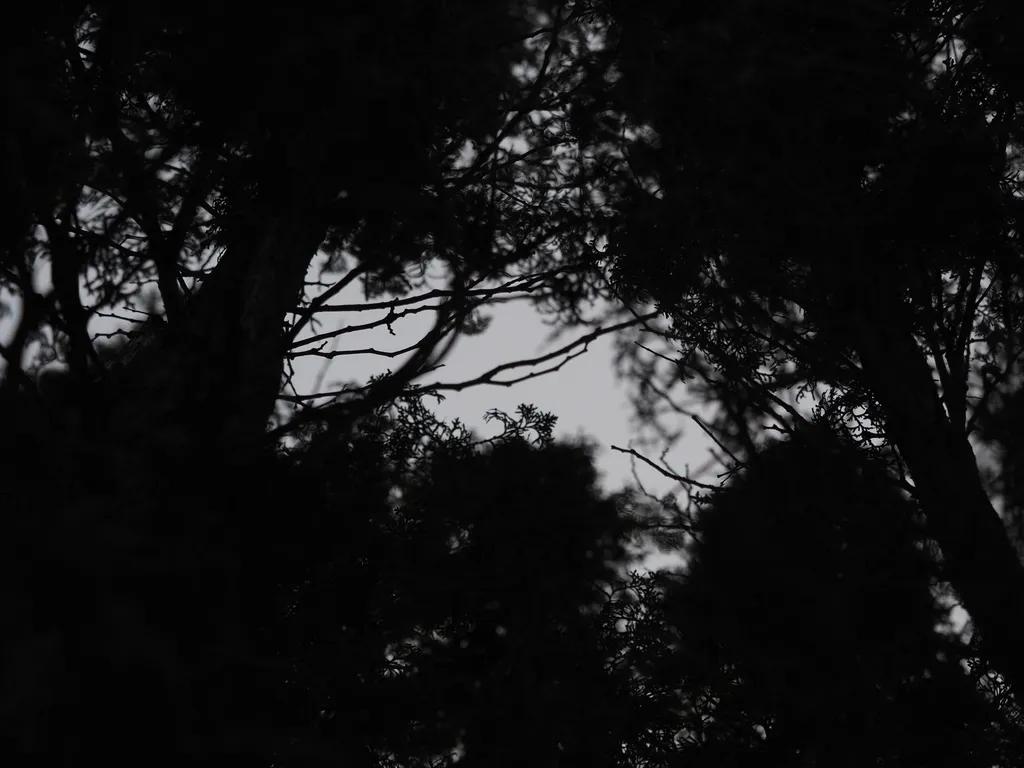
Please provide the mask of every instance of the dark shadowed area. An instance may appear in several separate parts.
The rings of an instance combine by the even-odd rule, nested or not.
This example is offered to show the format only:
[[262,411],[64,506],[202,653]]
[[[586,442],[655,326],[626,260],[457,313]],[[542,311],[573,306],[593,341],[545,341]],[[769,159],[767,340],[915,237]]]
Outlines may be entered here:
[[[772,0],[679,4],[617,0],[387,2],[237,7],[225,2],[28,4],[8,26],[0,71],[8,118],[0,127],[0,490],[3,635],[0,641],[0,749],[5,765],[497,768],[536,764],[553,768],[1012,767],[1024,764],[1024,589],[1020,436],[1024,337],[1021,158],[1024,135],[1024,64],[1013,38],[1024,10],[1008,0],[860,0],[840,5]],[[555,437],[558,414],[532,404],[485,411],[489,437],[442,413],[464,392],[557,378],[585,399],[589,381],[569,364],[593,346],[611,341],[639,438],[625,447]],[[513,303],[536,314],[559,343],[458,380],[443,367],[459,340],[488,337],[494,311]],[[603,489],[594,462],[599,449],[617,451],[671,485],[672,493]],[[671,465],[683,429],[704,435],[717,476]],[[394,324],[428,317],[420,339],[399,341]],[[676,558],[677,567],[639,568],[650,553]],[[376,361],[381,374],[362,378],[354,359]]]

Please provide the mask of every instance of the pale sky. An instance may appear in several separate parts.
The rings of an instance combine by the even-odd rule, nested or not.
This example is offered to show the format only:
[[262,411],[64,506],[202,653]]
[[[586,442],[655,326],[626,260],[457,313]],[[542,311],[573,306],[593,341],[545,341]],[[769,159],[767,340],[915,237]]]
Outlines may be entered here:
[[[477,385],[459,392],[447,392],[443,403],[428,400],[437,414],[447,420],[458,418],[484,436],[497,432],[497,425],[485,423],[484,414],[494,407],[513,415],[519,403],[531,404],[558,417],[557,437],[584,435],[595,440],[599,448],[597,457],[605,489],[614,490],[632,481],[630,457],[610,450],[611,445],[629,448],[637,433],[631,424],[627,393],[633,383],[617,381],[613,371],[613,336],[608,335],[591,342],[587,351],[566,363],[560,370],[509,386]],[[440,371],[420,379],[419,383],[454,383],[474,378],[498,365],[541,355],[587,333],[586,328],[548,342],[551,330],[526,302],[497,306],[486,312],[494,319],[481,335],[460,338]],[[384,328],[343,336],[339,348],[400,349],[414,343],[430,329],[434,314],[424,313],[393,323],[394,337]],[[399,368],[404,358],[388,359],[370,355],[336,357],[324,379],[323,389],[333,381],[356,379],[364,383],[370,376]],[[709,441],[694,424],[667,458],[678,468],[701,466],[708,458]],[[302,393],[312,392],[324,361],[317,358],[296,364],[296,387]],[[0,319],[0,342],[9,343],[19,315],[19,302],[8,295],[2,298],[13,311]],[[651,492],[664,493],[673,485],[650,468],[640,466],[640,477]],[[385,314],[366,312],[333,315],[326,319],[363,324]],[[340,295],[332,304],[358,303],[361,298],[358,286]],[[89,330],[107,332],[122,324],[107,320],[94,320]],[[519,377],[533,368],[519,368],[497,378]],[[558,362],[558,358],[536,367],[547,368]]]
[[[613,336],[607,335],[591,343],[588,350],[557,371],[507,387],[482,384],[457,392],[447,392],[445,402],[432,406],[440,418],[457,418],[485,436],[498,432],[499,426],[485,424],[484,414],[493,407],[513,415],[518,404],[527,403],[558,416],[556,436],[567,437],[582,434],[595,440],[598,446],[597,459],[605,490],[615,490],[632,481],[630,456],[610,450],[611,445],[627,448],[637,435],[631,425],[627,394],[633,383],[616,381],[613,368]],[[422,378],[419,383],[454,383],[475,378],[498,365],[542,355],[588,333],[583,328],[551,342],[547,341],[552,329],[544,324],[539,314],[524,301],[494,306],[484,313],[492,317],[491,325],[480,335],[461,337],[440,371]],[[337,348],[393,350],[409,347],[428,332],[434,320],[434,313],[424,312],[397,321],[392,325],[393,335],[383,328],[343,336]],[[388,359],[372,355],[354,355],[335,358],[320,390],[334,389],[329,383],[353,379],[363,382],[371,376],[400,367],[403,358]],[[683,425],[685,436],[666,458],[680,471],[688,464],[694,470],[708,461],[710,442],[696,425]],[[298,391],[311,392],[324,361],[314,358],[296,365]],[[385,315],[386,311],[329,314],[322,319],[337,326],[364,324]],[[672,490],[672,483],[649,467],[637,468],[646,489],[659,495]],[[328,303],[333,305],[358,304],[363,301],[361,286],[354,285]],[[517,378],[533,369],[521,368],[495,378]],[[558,359],[543,363],[539,368],[551,367]],[[659,455],[643,452],[655,461]]]
[[[458,418],[485,437],[498,433],[501,425],[485,423],[484,416],[493,407],[514,416],[517,405],[527,403],[558,417],[556,437],[584,435],[597,443],[596,459],[604,490],[610,492],[634,483],[630,456],[610,450],[613,444],[627,449],[638,435],[631,423],[626,393],[633,383],[616,381],[613,369],[612,336],[604,336],[591,343],[588,350],[555,372],[506,387],[481,384],[459,392],[447,392],[445,402],[431,405],[438,415],[447,420]],[[543,354],[587,333],[585,328],[548,343],[551,330],[525,301],[495,306],[485,312],[493,318],[490,326],[480,335],[460,338],[442,369],[420,382],[458,382],[476,377],[498,365]],[[412,345],[428,331],[435,317],[433,312],[423,312],[395,322],[392,336],[385,327],[341,337],[338,349],[367,348],[393,350]],[[319,390],[331,389],[331,382],[354,380],[365,382],[370,376],[399,368],[404,358],[389,359],[371,355],[346,355],[334,359]],[[677,469],[694,471],[708,460],[710,443],[696,425],[686,424],[684,437],[666,458]],[[296,389],[304,394],[313,391],[324,363],[321,358],[312,358],[296,363]],[[672,482],[637,461],[636,472],[648,491],[658,496],[676,490]],[[337,327],[347,324],[364,324],[384,315],[384,311],[354,313],[327,313],[322,320]],[[0,342],[10,340],[19,311],[7,295],[4,302],[16,310],[0,320]],[[355,284],[327,305],[358,304],[363,301],[361,285]],[[89,326],[93,332],[111,330],[120,324],[98,318]],[[42,267],[38,289],[46,292],[48,269]],[[633,446],[656,462],[659,453]],[[507,375],[519,377],[531,369],[516,369]],[[711,480],[706,475],[695,479]],[[549,368],[555,360],[542,365]]]
[[[612,444],[627,449],[637,436],[626,395],[633,383],[616,381],[613,365],[613,336],[604,336],[591,343],[587,351],[556,371],[509,386],[477,385],[458,392],[447,392],[444,403],[426,402],[444,420],[458,419],[485,437],[498,433],[501,425],[485,423],[484,414],[495,408],[514,416],[517,405],[527,403],[557,416],[556,437],[586,436],[597,444],[596,459],[603,489],[609,493],[634,484],[633,465],[646,490],[658,497],[673,491],[681,503],[686,501],[672,481],[625,454],[611,450]],[[499,365],[544,354],[588,333],[583,328],[549,343],[550,329],[527,302],[498,305],[486,311],[493,321],[481,335],[461,337],[439,372],[423,377],[418,383],[453,383],[473,379]],[[413,345],[430,330],[435,314],[428,311],[394,322],[392,335],[384,328],[343,335],[337,349],[360,349],[397,350]],[[318,391],[330,391],[346,380],[366,381],[370,376],[399,368],[404,358],[388,359],[372,355],[354,355],[335,358]],[[709,460],[711,442],[695,424],[683,424],[684,436],[665,458],[676,470],[694,472]],[[296,364],[296,388],[301,394],[313,391],[324,362],[317,357]],[[385,310],[330,314],[323,319],[336,327],[365,324],[386,315]],[[335,305],[354,305],[363,302],[361,286],[355,284],[328,303]],[[650,557],[643,562],[648,569],[679,561],[671,557]],[[661,451],[634,448],[656,462]],[[517,369],[497,378],[518,377],[532,369]],[[706,482],[714,482],[714,477],[690,475]],[[557,360],[538,366],[547,369]]]

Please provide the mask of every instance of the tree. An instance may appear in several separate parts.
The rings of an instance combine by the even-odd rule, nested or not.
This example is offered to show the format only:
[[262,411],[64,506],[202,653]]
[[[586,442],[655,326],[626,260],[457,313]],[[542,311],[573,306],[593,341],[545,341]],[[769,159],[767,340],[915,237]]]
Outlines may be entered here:
[[979,631],[986,657],[1020,695],[1024,677],[1024,569],[984,485],[971,441],[979,421],[1016,358],[1020,336],[1018,291],[1020,202],[1017,158],[1021,134],[1018,78],[991,26],[997,3],[861,2],[839,10],[766,1],[722,4],[687,13],[652,4],[604,3],[619,78],[607,93],[636,126],[622,147],[637,181],[619,207],[623,217],[610,231],[608,251],[621,292],[638,306],[650,299],[672,320],[664,335],[681,348],[675,369],[699,374],[709,364],[715,389],[724,390],[755,421],[790,429],[802,419],[793,397],[817,391],[824,421],[852,429],[865,451],[876,454],[885,446],[896,476],[907,476],[955,589]]
[[939,606],[931,588],[944,577],[920,525],[917,509],[877,459],[865,458],[853,444],[838,442],[829,430],[816,426],[762,449],[726,487],[713,494],[698,516],[686,571],[672,579],[665,610],[692,665],[712,671],[708,681],[714,698],[713,723],[701,725],[688,735],[696,764],[721,750],[753,756],[763,764],[797,765],[799,755],[820,765],[929,765],[952,761],[959,765],[1013,765],[1022,748],[1020,726],[1005,722],[995,703],[985,698],[961,664],[970,651],[949,625],[949,605]]
[[[1015,761],[1019,751],[1004,683],[1021,687],[1024,577],[967,440],[976,427],[998,448],[1012,443],[990,427],[1012,411],[1018,322],[1015,148],[1019,143],[1017,64],[992,20],[1004,4],[860,3],[840,13],[767,0],[679,10],[644,2],[479,3],[447,1],[318,11],[276,5],[244,26],[225,4],[158,4],[144,13],[111,2],[32,7],[0,75],[14,115],[3,129],[4,189],[17,201],[0,234],[0,302],[15,324],[4,340],[0,408],[6,430],[0,477],[8,519],[3,573],[11,595],[5,644],[4,745],[18,757],[115,764],[432,765],[534,761],[562,765],[771,764],[865,758],[911,761],[926,735],[918,717],[947,724],[962,761]],[[708,428],[741,476],[708,500],[696,523],[671,501],[598,493],[588,449],[551,441],[552,417],[525,405],[488,441],[430,415],[427,398],[481,383],[511,385],[528,362],[556,370],[600,334],[632,329],[683,347],[676,359],[657,349],[636,397],[649,416],[671,395],[662,373],[692,377],[720,410]],[[422,384],[461,334],[485,332],[488,305],[530,300],[559,330],[587,329],[551,355],[508,363],[468,381]],[[403,364],[368,381],[301,392],[292,367],[304,359],[347,359],[332,343],[357,330],[386,328],[416,313],[434,313],[434,327],[406,350],[362,350]],[[630,537],[690,548],[684,573],[618,576]],[[943,615],[927,590],[951,581],[982,638],[966,648],[927,625]],[[876,597],[891,622],[878,637],[843,607],[862,604],[880,568],[903,587]],[[813,634],[762,631],[753,645],[741,624],[772,619],[749,595],[751,584]],[[840,673],[836,687],[822,685],[808,646]],[[820,396],[812,427],[802,426],[800,390]],[[764,560],[765,539],[795,565],[787,572]],[[789,493],[766,504],[764,487],[788,476]],[[795,461],[812,463],[818,484],[789,476]],[[765,428],[792,432],[793,440],[765,448]],[[346,325],[330,322],[340,312],[376,313]],[[341,304],[351,286],[363,288],[362,303]]]
[[[4,308],[16,323],[4,344],[0,404],[6,430],[0,479],[9,516],[4,567],[12,602],[3,665],[15,681],[4,693],[4,745],[17,754],[75,762],[201,764],[231,759],[254,763],[436,761],[466,739],[471,754],[483,742],[475,712],[449,726],[383,717],[390,709],[425,719],[416,702],[437,700],[437,691],[406,673],[390,680],[403,654],[484,632],[483,618],[505,627],[524,668],[541,646],[512,608],[465,617],[451,606],[409,602],[430,580],[396,561],[400,552],[426,558],[430,578],[460,573],[452,537],[499,522],[449,501],[422,476],[432,451],[454,451],[448,476],[479,470],[487,480],[475,492],[489,504],[512,472],[537,473],[542,486],[516,485],[529,511],[549,513],[559,551],[571,551],[576,596],[601,573],[599,558],[617,553],[615,505],[596,494],[585,454],[570,448],[500,448],[476,458],[467,434],[449,434],[418,405],[415,379],[440,365],[455,336],[484,326],[479,311],[490,302],[524,297],[571,319],[578,302],[599,290],[581,254],[592,207],[572,188],[548,185],[564,150],[554,117],[531,119],[560,100],[583,64],[555,56],[563,18],[534,5],[450,3],[317,12],[274,6],[249,28],[222,4],[159,4],[142,13],[118,4],[62,4],[31,9],[1,71],[14,120],[3,129],[4,186],[16,202],[0,242]],[[343,289],[362,281],[368,311],[390,310],[361,326],[386,328],[402,315],[434,311],[437,322],[394,372],[332,394],[296,392],[287,365],[345,333],[318,325]],[[105,316],[127,324],[132,339],[108,358],[100,344]],[[521,555],[489,535],[485,564],[522,570]],[[506,419],[509,439],[550,422],[527,410]],[[600,513],[587,530],[566,530],[554,521],[576,512],[568,503]],[[571,633],[583,633],[568,599],[549,607]],[[476,651],[459,648],[451,678],[480,667]],[[482,583],[475,604],[487,607],[509,585]],[[432,262],[446,268],[446,285],[434,289],[423,275]],[[555,355],[564,359],[596,335],[592,332]],[[478,380],[507,384],[492,370]],[[435,392],[469,385],[441,382]]]

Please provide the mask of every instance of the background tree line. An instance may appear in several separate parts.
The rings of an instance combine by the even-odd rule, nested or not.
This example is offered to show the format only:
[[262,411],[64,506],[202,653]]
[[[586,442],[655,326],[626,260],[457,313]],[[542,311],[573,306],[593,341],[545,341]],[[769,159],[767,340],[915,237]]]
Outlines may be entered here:
[[[1024,753],[1020,705],[1024,675],[1024,589],[1019,518],[1020,149],[1024,72],[1010,35],[1021,14],[1014,3],[859,0],[839,8],[781,0],[732,0],[695,6],[640,2],[408,2],[379,6],[271,7],[247,16],[228,3],[53,3],[27,7],[0,67],[9,116],[1,132],[6,210],[0,235],[0,293],[6,321],[0,389],[5,611],[3,747],[18,762],[194,765],[514,765],[1018,765]],[[590,446],[553,440],[554,416],[524,404],[515,414],[491,413],[502,433],[487,440],[432,415],[429,399],[479,383],[509,384],[559,367],[603,333],[615,333],[641,425],[668,443],[691,415],[681,391],[708,403],[723,483],[708,485],[633,451],[681,486],[679,497],[599,490]],[[472,381],[423,384],[462,334],[486,333],[488,308],[525,300],[571,339],[550,356],[507,363]],[[302,391],[293,368],[306,358],[331,358],[337,338],[430,313],[434,325],[387,374],[335,390]],[[685,566],[656,573],[630,570],[638,545],[682,553]],[[341,309],[367,317],[343,327],[328,321]],[[965,631],[950,621],[954,603],[970,615]],[[352,286],[362,288],[362,305],[338,304]]]

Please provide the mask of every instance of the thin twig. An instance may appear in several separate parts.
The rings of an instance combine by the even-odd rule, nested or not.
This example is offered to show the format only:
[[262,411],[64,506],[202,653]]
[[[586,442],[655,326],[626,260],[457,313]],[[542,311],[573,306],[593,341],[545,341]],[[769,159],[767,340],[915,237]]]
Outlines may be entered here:
[[630,455],[642,461],[664,476],[677,482],[690,485],[708,490],[717,490],[717,486],[714,486],[677,474],[659,466],[650,459],[631,448],[625,449],[618,446],[612,445],[611,449],[615,451]]

